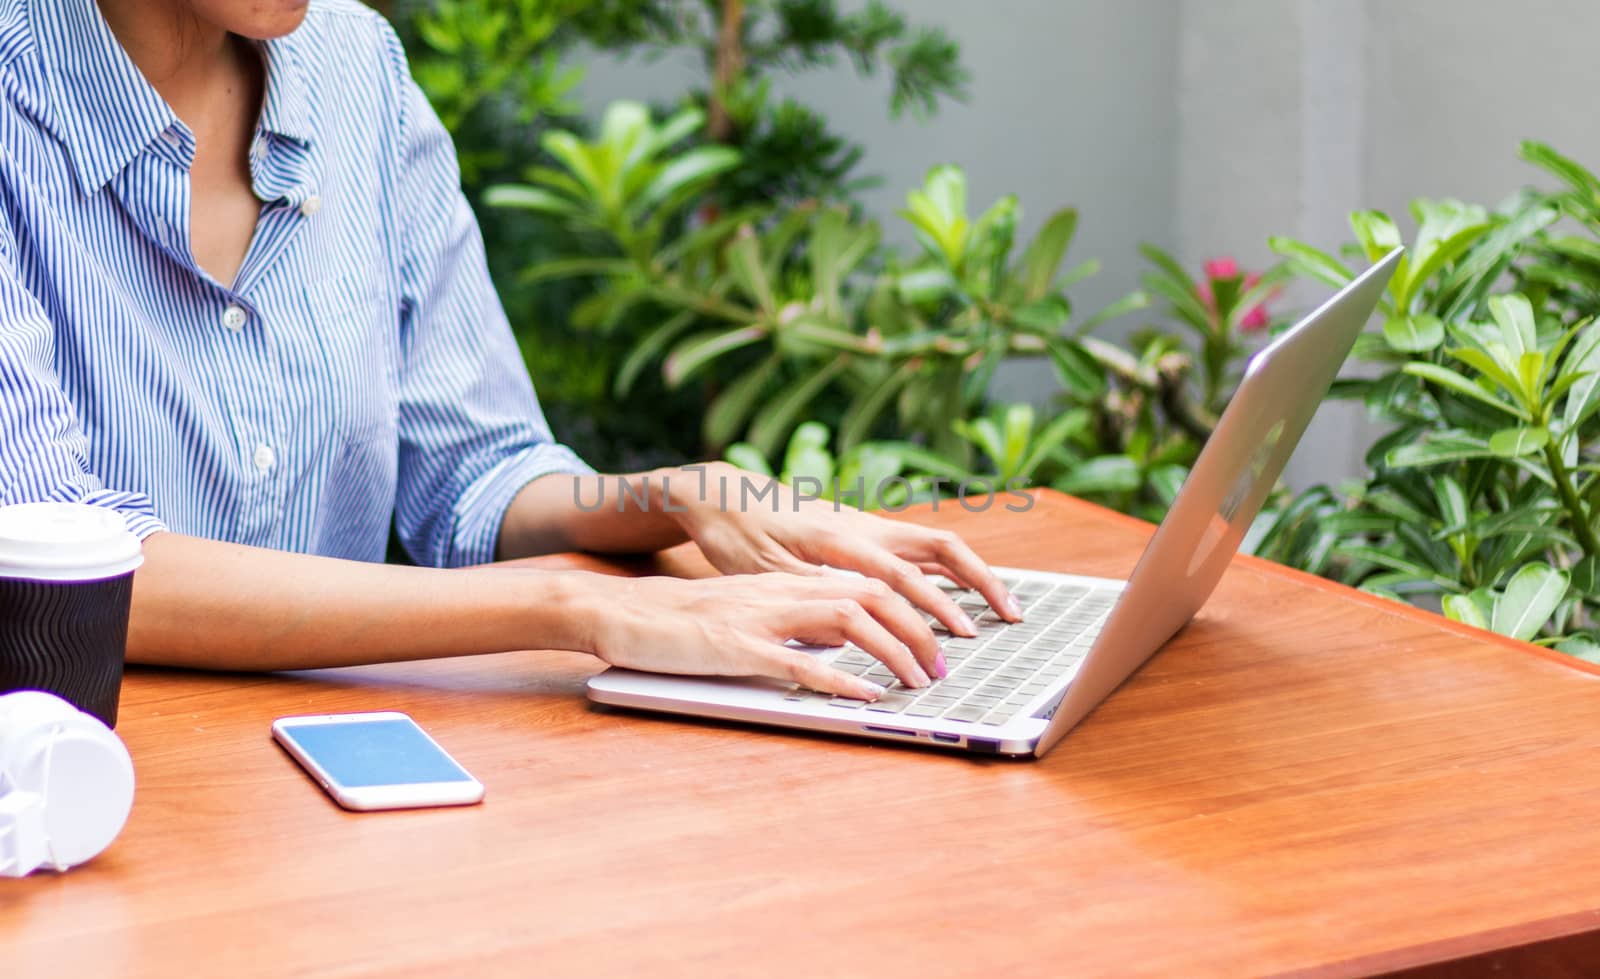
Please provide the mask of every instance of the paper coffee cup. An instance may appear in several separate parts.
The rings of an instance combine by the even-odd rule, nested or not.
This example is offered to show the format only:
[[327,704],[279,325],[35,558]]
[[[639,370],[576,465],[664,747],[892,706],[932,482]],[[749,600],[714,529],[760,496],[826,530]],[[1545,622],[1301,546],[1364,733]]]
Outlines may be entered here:
[[0,508],[0,694],[20,690],[43,690],[54,694],[110,725],[115,724],[123,670],[134,570],[143,562],[138,538],[128,530],[120,514],[104,508],[68,503],[31,503]]

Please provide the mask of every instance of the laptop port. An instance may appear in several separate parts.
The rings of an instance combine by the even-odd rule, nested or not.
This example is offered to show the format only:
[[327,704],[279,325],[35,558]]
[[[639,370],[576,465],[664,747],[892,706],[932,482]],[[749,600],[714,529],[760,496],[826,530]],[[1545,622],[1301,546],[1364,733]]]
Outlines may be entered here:
[[911,738],[917,738],[916,732],[908,730],[868,725],[863,728],[867,732],[888,734]]
[[959,744],[962,740],[960,735],[940,732],[932,732],[931,736],[933,740],[946,743]]

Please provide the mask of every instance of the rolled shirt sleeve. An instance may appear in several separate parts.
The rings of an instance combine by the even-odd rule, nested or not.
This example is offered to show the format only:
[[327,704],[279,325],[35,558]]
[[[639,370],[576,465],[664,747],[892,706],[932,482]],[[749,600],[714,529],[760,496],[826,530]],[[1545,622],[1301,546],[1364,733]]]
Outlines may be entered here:
[[8,230],[0,230],[0,505],[45,501],[76,502],[110,508],[122,514],[130,530],[142,539],[165,528],[147,494],[109,488],[89,469],[86,437],[71,401],[65,393],[54,368],[54,328],[37,301],[19,282],[13,266],[14,247]]
[[457,162],[449,136],[406,69],[396,46],[401,91],[399,207],[404,249],[401,268],[401,376],[396,527],[406,549],[420,564],[453,567],[493,561],[501,520],[513,499],[530,481],[552,473],[582,474],[593,471],[569,449],[555,441],[541,410],[522,357],[489,278],[481,233],[461,187]]

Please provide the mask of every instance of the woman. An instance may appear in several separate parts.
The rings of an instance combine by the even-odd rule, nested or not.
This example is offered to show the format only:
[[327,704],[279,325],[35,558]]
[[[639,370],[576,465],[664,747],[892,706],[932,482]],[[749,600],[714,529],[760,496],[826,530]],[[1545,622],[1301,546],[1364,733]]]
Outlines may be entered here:
[[[938,571],[978,588],[1005,619],[1017,619],[1016,605],[974,553],[955,537],[821,504],[724,506],[718,483],[743,477],[727,467],[631,476],[623,495],[551,439],[487,275],[480,236],[462,192],[450,140],[413,81],[389,26],[354,0],[170,0],[0,0],[0,181],[5,191],[0,243],[0,501],[75,499],[117,508],[146,542],[129,635],[130,660],[219,669],[295,669],[529,648],[581,649],[614,664],[649,670],[777,677],[868,700],[882,689],[822,665],[784,642],[859,643],[913,687],[944,671],[936,640],[916,605],[961,635],[974,624],[922,574]],[[443,570],[548,551],[651,551],[692,538],[726,578],[696,581],[523,570]],[[420,568],[381,565],[391,520]],[[864,571],[860,580],[820,573],[821,564]]]

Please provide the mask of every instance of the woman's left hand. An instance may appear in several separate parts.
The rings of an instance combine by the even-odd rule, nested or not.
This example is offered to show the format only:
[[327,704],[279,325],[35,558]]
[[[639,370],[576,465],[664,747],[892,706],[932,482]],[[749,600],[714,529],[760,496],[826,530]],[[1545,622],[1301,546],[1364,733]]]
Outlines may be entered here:
[[852,570],[882,580],[911,603],[938,619],[953,635],[976,635],[976,624],[926,575],[938,574],[980,593],[1002,619],[1020,621],[1021,609],[999,579],[960,537],[952,532],[879,517],[850,507],[816,499],[797,499],[792,489],[774,480],[721,463],[705,465],[703,472],[675,474],[672,484],[673,515],[715,568],[727,574],[777,571],[800,574],[823,574],[826,567]]

